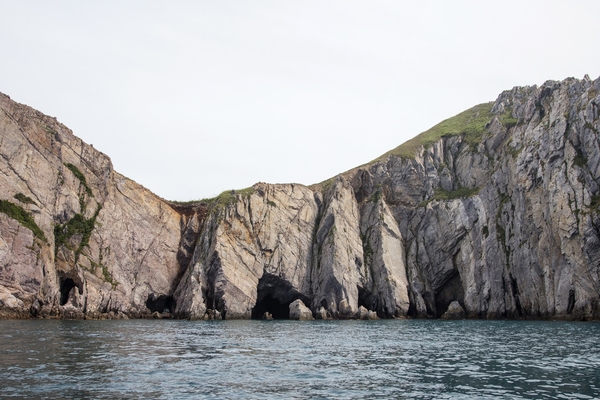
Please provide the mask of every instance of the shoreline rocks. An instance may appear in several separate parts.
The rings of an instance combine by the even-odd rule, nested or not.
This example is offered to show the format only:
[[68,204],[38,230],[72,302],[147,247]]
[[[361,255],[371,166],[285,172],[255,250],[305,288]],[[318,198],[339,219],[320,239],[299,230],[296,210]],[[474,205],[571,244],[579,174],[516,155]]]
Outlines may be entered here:
[[307,307],[304,304],[299,298],[289,305],[289,319],[292,320],[309,321],[314,320],[311,310]]

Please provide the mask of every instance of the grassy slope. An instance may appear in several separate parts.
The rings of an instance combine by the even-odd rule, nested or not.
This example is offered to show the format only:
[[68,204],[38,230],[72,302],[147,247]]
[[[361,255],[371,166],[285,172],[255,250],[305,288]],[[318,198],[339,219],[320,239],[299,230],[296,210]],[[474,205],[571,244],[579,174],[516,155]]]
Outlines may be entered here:
[[180,206],[193,206],[198,205],[203,203],[208,205],[217,207],[222,206],[227,206],[236,202],[237,200],[237,195],[241,195],[243,197],[248,197],[254,193],[254,188],[252,187],[242,189],[234,190],[227,190],[215,197],[196,200],[184,201],[186,202],[178,201],[171,201],[171,202]]
[[[392,155],[398,156],[407,159],[414,159],[416,153],[422,146],[428,148],[443,137],[463,136],[468,144],[474,147],[480,142],[485,130],[485,126],[492,118],[491,110],[495,102],[490,102],[477,105],[450,118],[445,120],[388,152],[366,164],[362,165],[358,168],[384,160]],[[213,198],[183,202],[173,201],[173,203],[183,206],[189,206],[201,203],[206,203],[216,205],[228,205],[234,202],[236,197],[228,190]],[[325,190],[333,183],[334,177],[325,181],[308,186],[314,190]],[[509,113],[500,117],[503,123],[514,125]],[[252,187],[240,190],[236,190],[235,194],[248,195],[252,193]]]
[[[392,155],[407,159],[414,159],[415,155],[422,146],[428,148],[443,137],[460,136],[464,136],[467,143],[474,147],[480,142],[485,130],[485,126],[493,117],[491,112],[494,102],[490,102],[477,105],[452,117],[441,122],[390,151],[371,161],[347,172],[378,162],[383,161]],[[322,182],[309,186],[311,189],[324,191],[333,183],[334,177]],[[510,111],[505,115],[499,116],[502,122],[509,119]]]
[[478,105],[441,122],[428,130],[420,134],[374,160],[368,164],[382,160],[391,155],[395,155],[403,158],[412,159],[418,150],[423,146],[427,148],[443,137],[464,135],[466,141],[473,146],[480,142],[485,126],[492,118],[491,110],[494,103],[491,102]]

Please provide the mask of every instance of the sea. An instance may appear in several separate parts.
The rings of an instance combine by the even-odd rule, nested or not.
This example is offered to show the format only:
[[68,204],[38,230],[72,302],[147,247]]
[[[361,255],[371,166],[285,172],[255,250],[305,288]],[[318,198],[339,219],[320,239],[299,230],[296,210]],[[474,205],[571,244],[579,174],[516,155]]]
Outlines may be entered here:
[[100,321],[70,320],[2,320],[0,324],[0,398],[55,399],[398,399],[407,398],[430,399],[600,399],[600,323],[593,322],[438,320],[321,321],[255,321],[118,320]]

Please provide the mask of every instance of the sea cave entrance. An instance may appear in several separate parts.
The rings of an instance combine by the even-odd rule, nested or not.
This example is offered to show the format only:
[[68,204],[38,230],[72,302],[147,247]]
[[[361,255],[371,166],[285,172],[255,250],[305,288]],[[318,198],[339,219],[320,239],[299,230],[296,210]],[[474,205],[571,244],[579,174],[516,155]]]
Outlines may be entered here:
[[59,273],[58,275],[60,298],[60,305],[63,306],[67,305],[72,294],[73,295],[83,295],[83,283],[76,274],[72,274],[66,275],[66,277],[64,273]]
[[437,291],[435,295],[435,317],[439,318],[447,311],[449,304],[456,300],[464,307],[464,292],[462,280],[457,270]]
[[146,303],[146,307],[150,310],[151,313],[157,312],[162,313],[171,313],[175,311],[176,305],[175,301],[172,296],[168,296],[164,295],[157,296],[154,294],[150,294],[147,299]]
[[67,304],[71,290],[76,287],[75,283],[72,278],[67,278],[65,279],[61,279],[60,284],[60,305],[63,306]]
[[265,273],[259,281],[257,288],[257,300],[251,315],[251,319],[262,319],[267,312],[271,315],[273,319],[289,319],[289,305],[297,299],[301,299],[305,304],[309,304],[307,298],[294,289],[290,283],[278,276]]

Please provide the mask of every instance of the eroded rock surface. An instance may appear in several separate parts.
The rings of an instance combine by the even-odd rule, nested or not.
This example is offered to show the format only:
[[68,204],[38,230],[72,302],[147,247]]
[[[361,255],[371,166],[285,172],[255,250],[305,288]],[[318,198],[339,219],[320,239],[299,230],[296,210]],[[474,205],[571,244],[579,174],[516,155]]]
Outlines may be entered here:
[[599,129],[600,81],[586,78],[511,89],[501,94],[495,102],[478,106],[444,122],[371,163],[315,186],[257,184],[247,190],[226,192],[211,201],[189,205],[167,202],[114,171],[109,158],[81,141],[56,120],[0,95],[1,171],[0,256],[0,317],[24,318],[42,316],[85,318],[158,316],[194,319],[290,318],[290,305],[302,302],[316,318],[439,318],[453,304],[461,304],[467,318],[531,318],[600,319],[600,136]]

